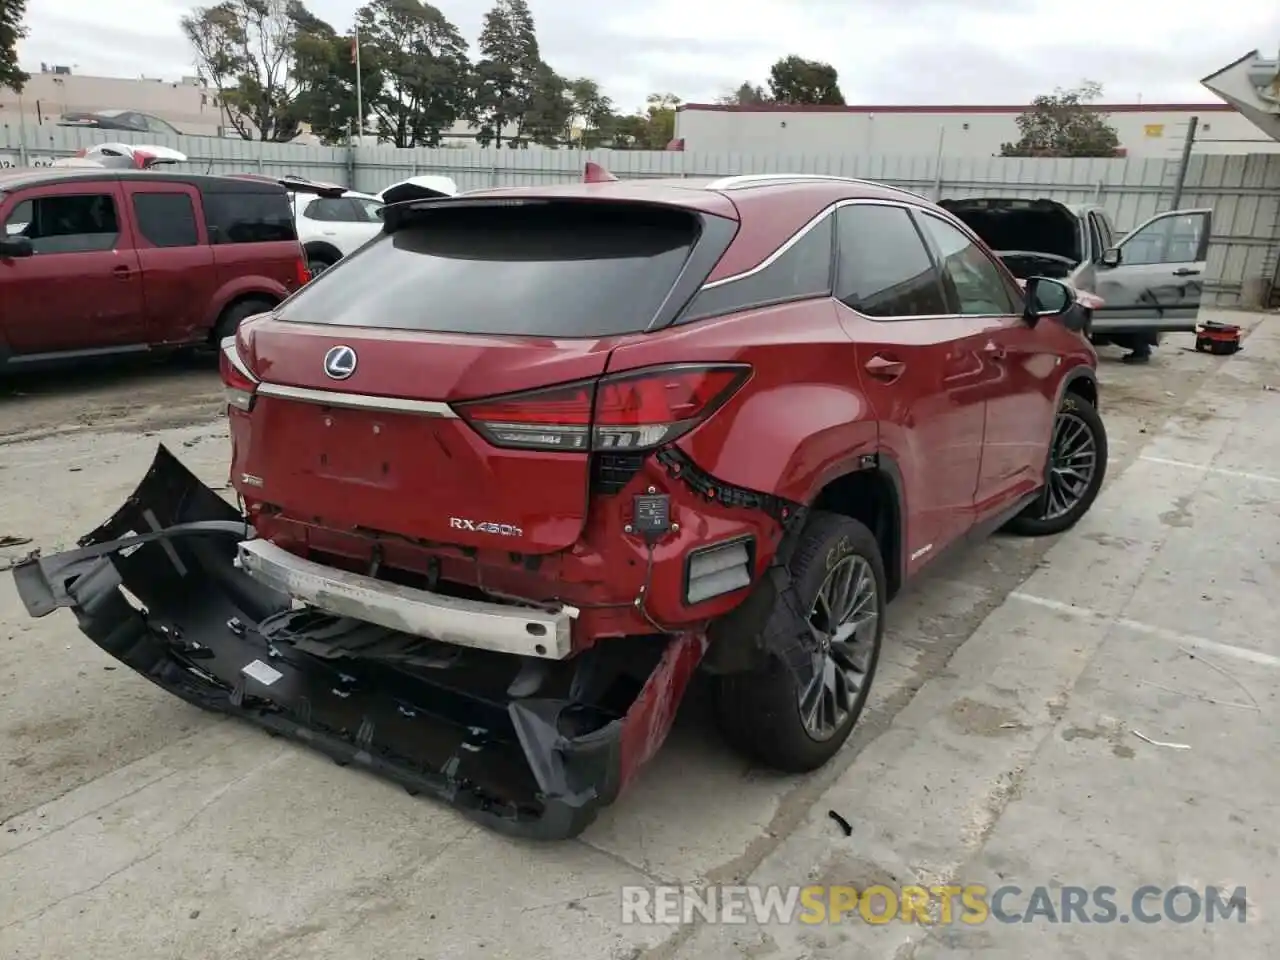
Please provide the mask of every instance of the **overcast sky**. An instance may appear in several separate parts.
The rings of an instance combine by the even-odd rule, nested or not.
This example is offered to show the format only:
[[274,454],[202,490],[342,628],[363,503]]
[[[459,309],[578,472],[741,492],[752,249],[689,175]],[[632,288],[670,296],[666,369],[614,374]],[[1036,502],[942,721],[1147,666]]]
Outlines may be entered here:
[[[530,0],[544,57],[563,76],[593,76],[623,111],[640,106],[648,92],[671,91],[687,102],[708,102],[747,80],[764,83],[771,63],[789,53],[830,62],[838,69],[845,100],[852,104],[963,104],[1026,103],[1035,95],[1088,78],[1102,83],[1109,102],[1213,101],[1198,79],[1257,47],[1273,57],[1280,46],[1280,3],[1275,0],[851,0],[656,0],[636,5],[598,0]],[[29,37],[19,47],[24,68],[37,71],[42,62],[69,64],[80,74],[176,78],[194,71],[177,19],[191,6],[176,0],[32,0],[28,4]],[[439,6],[473,44],[489,0],[440,0]],[[340,30],[349,26],[358,3],[341,0],[310,0],[309,8]]]

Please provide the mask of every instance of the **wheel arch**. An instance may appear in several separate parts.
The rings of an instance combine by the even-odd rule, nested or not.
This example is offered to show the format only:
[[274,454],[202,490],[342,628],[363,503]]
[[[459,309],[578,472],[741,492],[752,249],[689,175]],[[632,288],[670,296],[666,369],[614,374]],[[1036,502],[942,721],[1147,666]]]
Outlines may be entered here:
[[1096,372],[1093,368],[1082,364],[1074,367],[1065,374],[1059,386],[1054,409],[1059,409],[1066,395],[1070,393],[1081,397],[1097,410],[1099,406],[1099,393]]
[[282,299],[266,291],[250,290],[237,295],[228,301],[219,313],[210,331],[210,341],[216,348],[221,337],[220,333],[223,329],[223,320],[239,307],[247,303],[256,301],[267,304],[268,309],[273,308],[280,303]]
[[343,258],[343,253],[339,248],[330,242],[322,240],[310,240],[303,244],[304,253],[308,261],[312,259],[322,259],[332,264],[337,262]]
[[875,537],[884,563],[889,600],[896,596],[905,581],[905,559],[904,554],[906,505],[901,470],[893,458],[880,452],[859,466],[831,479],[817,491],[810,504],[810,508],[843,515],[859,521],[870,530]]

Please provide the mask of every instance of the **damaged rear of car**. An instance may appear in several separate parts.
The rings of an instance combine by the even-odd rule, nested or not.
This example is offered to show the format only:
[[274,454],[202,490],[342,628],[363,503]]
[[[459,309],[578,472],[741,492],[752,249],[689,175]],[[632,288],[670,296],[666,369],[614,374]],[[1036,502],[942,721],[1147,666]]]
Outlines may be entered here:
[[619,349],[675,315],[723,254],[738,229],[733,204],[712,193],[644,188],[642,196],[451,199],[389,207],[385,233],[268,314],[249,318],[221,346],[237,508],[199,481],[163,448],[127,505],[72,551],[22,562],[13,575],[33,617],[70,607],[92,641],[161,687],[199,706],[238,716],[447,801],[498,830],[549,839],[577,835],[661,745],[708,641],[707,622],[737,604],[765,561],[753,544],[777,542],[779,513],[669,479],[687,464],[672,442],[703,425],[751,376],[747,364],[697,361],[617,369]]

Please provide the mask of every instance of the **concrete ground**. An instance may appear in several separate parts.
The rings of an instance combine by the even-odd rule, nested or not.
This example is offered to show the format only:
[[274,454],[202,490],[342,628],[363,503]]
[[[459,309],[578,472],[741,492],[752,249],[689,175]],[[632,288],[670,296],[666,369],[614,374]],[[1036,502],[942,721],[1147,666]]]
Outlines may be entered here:
[[[561,956],[589,958],[1010,958],[1276,956],[1278,740],[1280,641],[1272,610],[1280,589],[1280,321],[1231,314],[1253,329],[1242,354],[1224,360],[1190,352],[1188,338],[1170,338],[1148,368],[1124,368],[1107,349],[1099,368],[1113,455],[1107,484],[1092,513],[1056,541],[995,538],[932,573],[897,600],[869,710],[838,760],[812,777],[783,777],[750,768],[721,744],[696,696],[687,701],[671,739],[637,784],[578,841],[544,847],[496,837],[443,807],[244,725],[208,716],[170,697],[110,659],[78,632],[69,613],[28,620],[7,577],[0,577],[0,958],[386,959]],[[120,505],[163,440],[211,484],[225,481],[225,444],[216,377],[207,370],[171,366],[0,384],[0,535],[64,548]],[[1140,885],[1247,887],[1247,922],[933,925],[621,925],[621,886],[675,883],[965,884],[1116,888],[1122,914]],[[0,546],[1,569],[30,545]],[[850,837],[828,816],[832,809],[850,821]]]

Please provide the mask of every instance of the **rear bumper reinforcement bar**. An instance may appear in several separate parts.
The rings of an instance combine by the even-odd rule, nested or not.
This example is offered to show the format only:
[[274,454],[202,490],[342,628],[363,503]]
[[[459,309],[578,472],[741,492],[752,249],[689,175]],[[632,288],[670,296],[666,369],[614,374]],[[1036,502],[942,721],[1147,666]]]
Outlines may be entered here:
[[560,660],[569,655],[571,623],[577,611],[569,606],[553,612],[532,608],[455,598],[388,582],[312,562],[288,552],[267,540],[247,540],[238,545],[237,564],[258,582],[334,615],[349,617],[451,644],[511,654]]
[[[412,793],[426,792],[498,832],[539,839],[563,839],[578,835],[613,800],[664,741],[689,681],[708,647],[705,633],[613,639],[563,661],[523,657],[425,640],[399,630],[293,603],[301,581],[294,565],[284,592],[238,568],[237,557],[271,558],[269,551],[241,549],[252,532],[237,509],[202,483],[162,446],[136,491],[115,515],[68,552],[27,558],[13,568],[15,585],[29,615],[39,618],[65,606],[74,613],[80,630],[102,649],[170,693],[205,709],[246,719],[271,733],[306,743],[342,764],[355,763],[401,784]],[[411,649],[414,655],[381,658],[352,651]],[[522,611],[522,622],[542,622]]]

